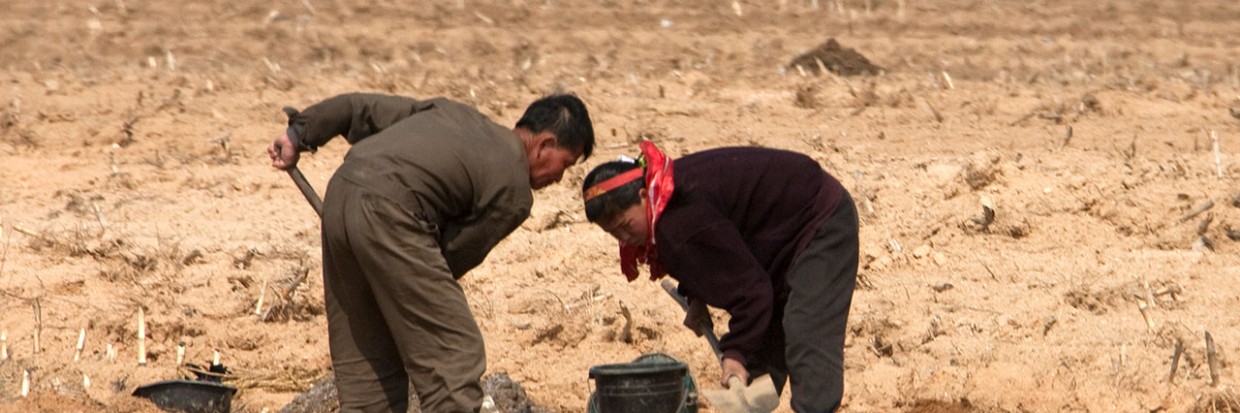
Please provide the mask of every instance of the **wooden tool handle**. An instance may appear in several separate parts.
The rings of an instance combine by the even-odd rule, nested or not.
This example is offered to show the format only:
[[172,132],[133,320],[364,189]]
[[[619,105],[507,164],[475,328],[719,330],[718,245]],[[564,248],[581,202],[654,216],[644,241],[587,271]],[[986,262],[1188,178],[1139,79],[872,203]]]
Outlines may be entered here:
[[318,215],[322,216],[322,200],[314,189],[307,180],[300,170],[295,165],[287,170],[288,173],[304,196]]
[[[697,327],[697,332],[705,337],[717,357],[722,357],[722,353],[719,347],[719,343],[718,338],[711,327],[708,322],[702,322]],[[664,278],[660,284],[662,287],[687,313],[689,309],[689,304],[686,298],[680,294],[670,280]]]

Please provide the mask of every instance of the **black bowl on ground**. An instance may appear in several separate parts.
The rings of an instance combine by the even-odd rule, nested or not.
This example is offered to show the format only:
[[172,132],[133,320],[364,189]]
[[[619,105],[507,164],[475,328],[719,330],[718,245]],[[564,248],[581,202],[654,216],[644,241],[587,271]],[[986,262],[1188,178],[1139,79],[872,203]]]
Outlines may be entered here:
[[204,381],[182,380],[165,380],[141,386],[134,390],[133,395],[150,399],[159,407],[164,410],[173,412],[196,413],[229,413],[231,409],[231,400],[237,389],[233,386]]

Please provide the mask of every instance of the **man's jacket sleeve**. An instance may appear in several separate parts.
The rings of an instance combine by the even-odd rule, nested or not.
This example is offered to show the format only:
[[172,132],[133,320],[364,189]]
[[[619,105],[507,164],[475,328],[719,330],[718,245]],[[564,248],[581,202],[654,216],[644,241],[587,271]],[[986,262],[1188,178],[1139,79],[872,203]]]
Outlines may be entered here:
[[458,278],[481,263],[490,251],[505,237],[514,231],[529,216],[532,199],[528,194],[515,194],[511,187],[504,187],[486,194],[476,208],[479,214],[467,220],[448,225],[441,240],[442,251],[454,276]]
[[290,115],[288,133],[301,151],[313,151],[337,136],[343,135],[351,145],[357,142],[379,132],[420,111],[431,108],[431,103],[406,97],[389,95],[356,93],[350,93],[333,97],[311,106],[300,112],[287,110]]

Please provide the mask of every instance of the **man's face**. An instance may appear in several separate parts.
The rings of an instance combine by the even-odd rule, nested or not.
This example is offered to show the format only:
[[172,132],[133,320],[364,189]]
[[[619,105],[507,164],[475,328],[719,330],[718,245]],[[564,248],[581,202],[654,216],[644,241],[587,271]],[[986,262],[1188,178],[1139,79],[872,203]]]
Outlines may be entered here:
[[622,211],[609,219],[597,222],[598,226],[624,244],[638,246],[645,244],[648,236],[647,215],[645,204],[646,200],[643,195],[642,201]]
[[562,147],[555,143],[554,135],[550,135],[552,139],[540,141],[540,143],[530,155],[530,184],[533,189],[537,190],[558,182],[562,179],[565,170],[576,163],[581,158],[581,154],[577,151]]

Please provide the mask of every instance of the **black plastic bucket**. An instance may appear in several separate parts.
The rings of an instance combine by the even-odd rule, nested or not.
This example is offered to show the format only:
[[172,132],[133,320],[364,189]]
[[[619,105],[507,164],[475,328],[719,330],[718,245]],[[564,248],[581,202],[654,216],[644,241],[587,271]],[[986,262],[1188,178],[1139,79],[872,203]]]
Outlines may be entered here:
[[149,384],[136,388],[132,395],[150,399],[160,408],[167,411],[191,413],[229,413],[231,409],[231,400],[237,389],[233,386],[203,381],[177,380],[167,380]]
[[633,363],[600,365],[591,367],[588,376],[595,381],[595,396],[599,413],[677,413],[685,400],[684,378],[688,370],[687,364],[679,362],[649,363],[643,364]]

